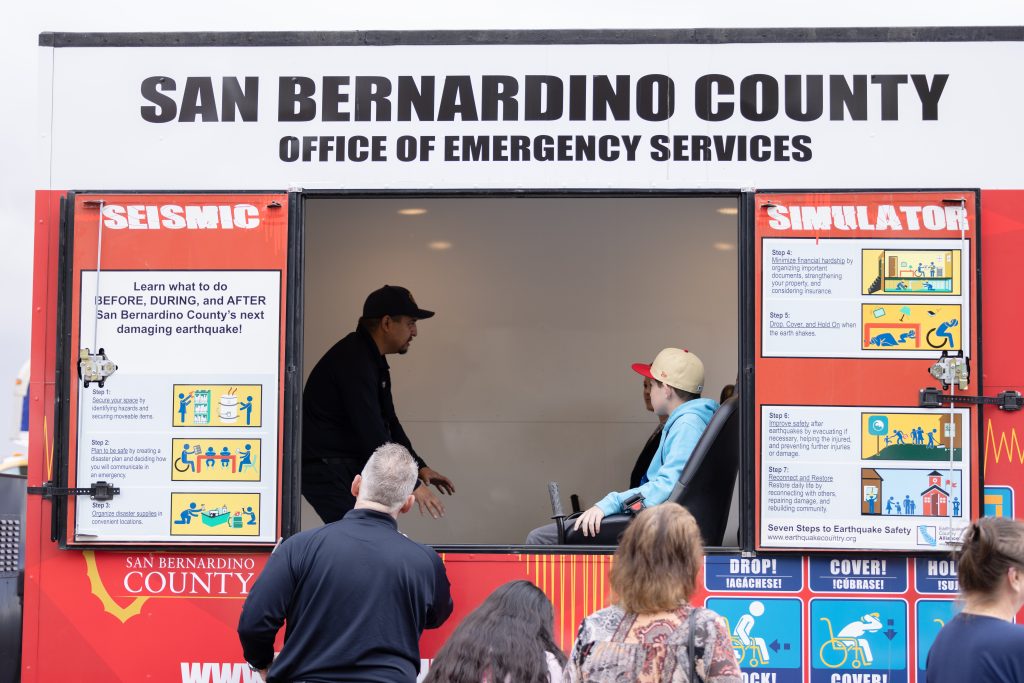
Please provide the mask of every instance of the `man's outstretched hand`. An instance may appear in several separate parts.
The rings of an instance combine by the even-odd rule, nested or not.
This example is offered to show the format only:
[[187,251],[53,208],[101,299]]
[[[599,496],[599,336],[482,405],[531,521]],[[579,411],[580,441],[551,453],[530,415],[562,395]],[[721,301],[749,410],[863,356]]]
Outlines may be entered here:
[[422,482],[427,485],[432,484],[443,494],[452,495],[455,491],[452,481],[448,478],[429,467],[426,466],[419,469],[419,477]]
[[428,486],[424,485],[418,487],[413,491],[413,495],[419,508],[421,515],[430,514],[435,520],[444,516],[445,510],[444,506],[438,497],[430,490]]

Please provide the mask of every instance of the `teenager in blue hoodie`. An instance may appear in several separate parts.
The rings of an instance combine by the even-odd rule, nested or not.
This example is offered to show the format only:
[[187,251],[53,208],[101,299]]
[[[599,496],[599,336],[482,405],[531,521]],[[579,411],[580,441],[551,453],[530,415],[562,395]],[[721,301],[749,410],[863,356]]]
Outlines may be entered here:
[[[624,512],[623,501],[638,493],[643,495],[645,508],[657,505],[666,501],[700,437],[719,405],[715,400],[700,398],[704,382],[704,365],[694,353],[682,349],[666,348],[659,353],[652,364],[633,364],[633,370],[652,380],[651,401],[656,416],[667,416],[658,448],[639,487],[620,492],[611,492],[577,518],[574,529],[581,530],[585,536],[595,536],[599,532],[602,519],[607,515]],[[527,536],[527,544],[557,544],[557,530],[552,523],[534,530]]]

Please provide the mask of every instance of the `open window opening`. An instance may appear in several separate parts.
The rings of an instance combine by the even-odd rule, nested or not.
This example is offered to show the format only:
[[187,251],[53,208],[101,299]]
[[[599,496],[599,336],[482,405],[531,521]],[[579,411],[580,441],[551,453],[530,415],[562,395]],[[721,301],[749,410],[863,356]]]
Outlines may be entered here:
[[[631,371],[631,363],[648,362],[664,347],[686,348],[700,356],[705,366],[704,397],[718,401],[723,388],[736,383],[738,372],[739,275],[737,197],[586,197],[306,198],[304,210],[304,272],[303,351],[305,375],[335,342],[355,329],[366,294],[386,284],[407,286],[421,306],[438,314],[421,322],[408,354],[388,356],[397,413],[417,452],[431,467],[454,480],[456,495],[442,497],[447,515],[438,521],[412,510],[400,520],[402,530],[418,541],[440,545],[521,545],[530,530],[550,520],[547,482],[558,481],[566,509],[576,493],[584,510],[610,491],[626,491],[639,454],[659,421],[644,405],[643,378]],[[723,544],[738,544],[738,486]],[[322,523],[303,499],[302,528]]]

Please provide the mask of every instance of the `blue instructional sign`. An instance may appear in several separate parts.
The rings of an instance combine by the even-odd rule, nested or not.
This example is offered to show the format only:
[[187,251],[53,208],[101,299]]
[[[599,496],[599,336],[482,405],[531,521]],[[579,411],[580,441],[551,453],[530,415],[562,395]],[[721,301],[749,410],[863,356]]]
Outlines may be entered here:
[[810,604],[810,638],[811,683],[834,683],[838,681],[856,680],[871,683],[904,683],[908,680],[907,663],[907,603],[903,600],[877,599],[811,599]]
[[905,593],[908,583],[908,564],[906,558],[895,558],[891,556],[858,556],[856,557],[814,557],[810,558],[809,585],[811,590],[817,592]]
[[918,674],[918,681],[924,681],[927,656],[940,629],[953,618],[955,611],[955,602],[947,600],[921,600],[916,604],[917,643],[916,650]]
[[722,616],[729,631],[732,645],[743,672],[744,681],[751,681],[778,683],[803,683],[801,641],[802,601],[794,598],[710,598],[705,601],[707,607]]
[[942,559],[916,558],[915,563],[915,584],[918,593],[946,594],[955,594],[959,592],[959,585],[957,577],[958,566],[956,560]]
[[704,579],[706,588],[710,591],[764,592],[798,592],[803,588],[802,571],[802,559],[796,556],[744,558],[738,555],[708,555],[705,559]]

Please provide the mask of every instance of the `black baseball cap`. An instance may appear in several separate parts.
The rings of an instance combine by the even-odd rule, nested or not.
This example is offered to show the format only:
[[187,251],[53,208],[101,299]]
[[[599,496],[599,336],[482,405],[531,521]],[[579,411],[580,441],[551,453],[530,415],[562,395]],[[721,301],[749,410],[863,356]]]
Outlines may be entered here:
[[392,317],[403,315],[419,319],[425,319],[436,315],[433,311],[420,309],[409,290],[400,286],[386,285],[370,293],[365,300],[362,314],[364,318],[379,318],[386,315]]

